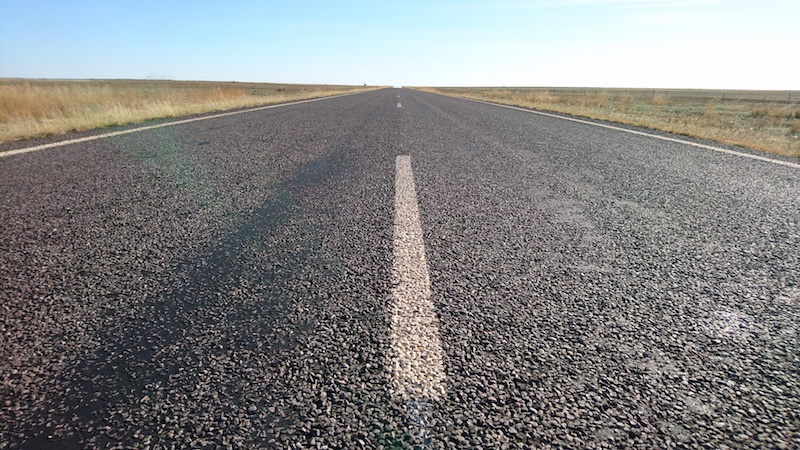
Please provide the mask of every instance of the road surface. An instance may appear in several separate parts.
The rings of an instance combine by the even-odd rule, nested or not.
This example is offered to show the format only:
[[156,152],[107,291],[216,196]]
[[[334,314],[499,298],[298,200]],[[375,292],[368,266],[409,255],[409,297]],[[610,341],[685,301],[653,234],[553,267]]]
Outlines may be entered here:
[[586,123],[403,89],[383,90],[182,123],[4,156],[2,152],[66,139],[0,145],[0,384],[0,448],[798,448],[800,433],[800,167],[749,158],[747,149],[733,154]]

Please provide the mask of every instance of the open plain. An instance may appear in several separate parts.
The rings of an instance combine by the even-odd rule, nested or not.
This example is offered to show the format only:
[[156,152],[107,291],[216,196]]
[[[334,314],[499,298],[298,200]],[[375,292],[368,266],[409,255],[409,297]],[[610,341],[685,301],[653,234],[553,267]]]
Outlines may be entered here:
[[569,114],[642,127],[766,151],[772,153],[800,158],[800,91],[756,91],[734,90],[667,89],[558,88],[442,88],[419,88],[427,91],[486,101]]
[[58,80],[36,79],[0,79],[0,142],[46,136],[160,119],[316,98],[371,89],[364,86],[313,85],[291,84],[154,80]]

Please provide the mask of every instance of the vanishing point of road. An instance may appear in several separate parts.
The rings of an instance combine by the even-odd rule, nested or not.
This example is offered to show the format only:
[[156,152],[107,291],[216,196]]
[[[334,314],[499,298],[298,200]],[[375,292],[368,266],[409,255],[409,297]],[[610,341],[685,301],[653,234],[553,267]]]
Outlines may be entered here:
[[800,448],[800,167],[798,161],[637,129],[462,100],[405,89],[386,90],[113,130],[0,146],[0,449],[172,448]]

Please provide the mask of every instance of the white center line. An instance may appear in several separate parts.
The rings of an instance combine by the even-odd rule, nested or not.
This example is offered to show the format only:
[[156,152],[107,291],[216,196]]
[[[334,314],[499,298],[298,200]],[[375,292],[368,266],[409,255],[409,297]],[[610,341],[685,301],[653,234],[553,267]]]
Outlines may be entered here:
[[397,108],[401,108],[402,107],[400,102],[397,103]]
[[393,246],[394,261],[392,270],[393,286],[392,292],[394,301],[391,328],[391,341],[393,353],[393,396],[407,401],[437,399],[445,393],[445,377],[442,346],[439,334],[439,324],[430,298],[432,294],[419,215],[417,199],[409,155],[401,155],[396,157],[395,220]]

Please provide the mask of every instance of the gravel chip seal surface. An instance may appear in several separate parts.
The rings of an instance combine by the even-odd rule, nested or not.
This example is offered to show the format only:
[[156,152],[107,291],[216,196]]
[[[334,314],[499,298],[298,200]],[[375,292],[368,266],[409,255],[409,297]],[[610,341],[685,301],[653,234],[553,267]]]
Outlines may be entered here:
[[[800,446],[800,279],[800,172],[791,168],[594,127],[419,92],[385,90],[148,131],[0,159],[0,280],[0,448],[795,448]],[[391,326],[395,156],[411,157],[445,371],[444,396],[412,402],[392,395]]]

